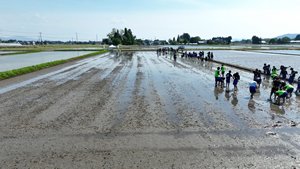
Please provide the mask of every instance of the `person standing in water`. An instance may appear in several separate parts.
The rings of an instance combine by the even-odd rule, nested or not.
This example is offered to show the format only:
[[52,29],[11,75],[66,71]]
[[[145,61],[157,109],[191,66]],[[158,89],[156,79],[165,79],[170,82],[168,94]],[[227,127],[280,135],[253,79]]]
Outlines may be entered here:
[[272,90],[271,88],[270,98],[268,99],[272,100],[272,96],[275,92],[276,94],[276,91],[278,91],[281,85],[281,83],[279,77],[275,77],[272,84]]
[[239,79],[240,81],[240,76],[238,72],[237,72],[233,74],[233,76],[234,82],[233,80],[234,89],[237,90],[237,86]]
[[293,85],[295,77],[298,72],[296,70],[295,72],[293,68],[289,69],[291,70],[291,73],[289,78],[288,81],[291,85],[292,83]]
[[215,72],[215,76],[214,74],[215,78],[215,87],[217,87],[218,81],[218,79],[220,75],[220,67],[217,67],[217,70]]
[[257,82],[255,81],[251,81],[253,82],[249,83],[249,90],[251,95],[250,96],[251,99],[253,99],[253,97],[256,92],[257,86]]
[[230,91],[229,90],[230,81],[232,77],[231,70],[229,70],[229,71],[226,75],[226,91]]
[[278,76],[278,74],[277,69],[274,65],[272,69],[271,78],[273,79]]
[[278,89],[280,90],[276,91],[275,96],[276,96],[275,100],[277,97],[277,104],[280,105],[281,98],[283,101],[283,105],[285,102],[286,98],[288,94],[287,91],[286,91],[282,89]]
[[300,75],[298,78],[298,82],[297,86],[296,93],[298,96],[300,93]]
[[294,90],[294,86],[290,84],[286,84],[284,81],[283,86],[283,88],[287,93],[288,94],[287,97],[288,98],[292,97],[292,94]]
[[177,58],[177,54],[175,50],[173,57],[173,58],[176,63]]
[[222,77],[224,77],[225,73],[225,67],[222,63],[221,70]]

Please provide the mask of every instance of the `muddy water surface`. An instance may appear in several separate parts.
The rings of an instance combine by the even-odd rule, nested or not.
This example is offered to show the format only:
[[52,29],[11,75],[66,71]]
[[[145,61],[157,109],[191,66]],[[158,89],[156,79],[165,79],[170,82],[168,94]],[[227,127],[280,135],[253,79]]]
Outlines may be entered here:
[[259,93],[255,95],[253,100],[249,100],[248,83],[252,78],[252,74],[230,68],[233,72],[239,71],[241,75],[238,92],[227,92],[222,87],[214,88],[213,72],[218,65],[208,62],[203,62],[190,59],[179,59],[176,63],[167,56],[158,56],[153,52],[128,53],[101,55],[80,61],[75,64],[39,77],[5,87],[0,90],[0,165],[4,168],[134,168],[255,168],[291,168],[300,164],[299,128],[290,126],[291,121],[300,122],[299,115],[299,98],[294,96],[282,106],[277,106],[267,101],[271,82],[265,79]]

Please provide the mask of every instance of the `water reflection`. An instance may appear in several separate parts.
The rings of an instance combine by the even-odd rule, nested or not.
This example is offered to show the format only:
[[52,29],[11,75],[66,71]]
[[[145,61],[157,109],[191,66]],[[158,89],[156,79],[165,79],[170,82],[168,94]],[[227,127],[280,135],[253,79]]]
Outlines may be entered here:
[[231,102],[234,107],[237,106],[238,102],[237,93],[237,91],[234,91],[232,95],[232,101]]
[[271,102],[270,105],[270,110],[276,113],[276,114],[280,114],[281,115],[285,114],[285,111],[283,106],[279,106]]
[[254,113],[256,109],[255,104],[256,104],[254,100],[252,99],[250,99],[248,103],[248,109],[252,112]]
[[214,95],[217,101],[219,99],[220,93],[221,95],[224,91],[224,89],[223,88],[215,87],[214,91]]
[[225,97],[227,100],[228,101],[229,101],[231,96],[230,97],[230,92],[228,91],[225,92]]

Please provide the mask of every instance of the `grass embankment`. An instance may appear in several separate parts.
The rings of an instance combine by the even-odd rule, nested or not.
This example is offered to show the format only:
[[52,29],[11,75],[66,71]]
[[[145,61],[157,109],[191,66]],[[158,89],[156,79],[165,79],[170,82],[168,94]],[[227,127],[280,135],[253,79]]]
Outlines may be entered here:
[[37,71],[43,69],[66,63],[72,61],[79,60],[85,58],[94,56],[106,53],[107,52],[109,52],[106,50],[103,50],[99,51],[84,55],[68,59],[63,60],[59,60],[45,63],[40,64],[26,67],[21,68],[7,71],[3,72],[0,72],[0,80],[2,80],[14,77],[25,74]]

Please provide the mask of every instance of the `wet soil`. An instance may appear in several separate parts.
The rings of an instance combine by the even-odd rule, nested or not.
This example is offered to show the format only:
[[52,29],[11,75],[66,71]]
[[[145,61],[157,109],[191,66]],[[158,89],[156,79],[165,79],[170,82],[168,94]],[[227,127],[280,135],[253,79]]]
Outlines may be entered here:
[[157,168],[287,168],[300,167],[300,131],[297,125],[300,121],[299,116],[299,98],[294,96],[281,106],[274,105],[268,101],[271,80],[265,79],[258,93],[251,100],[248,90],[248,84],[252,78],[252,74],[231,68],[232,72],[239,71],[241,75],[238,92],[227,92],[221,87],[215,88],[213,72],[218,65],[211,63],[188,59],[179,59],[176,63],[168,57],[158,56],[153,52],[126,53],[102,55],[77,62],[26,80],[23,78],[0,82],[0,168]]

